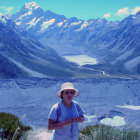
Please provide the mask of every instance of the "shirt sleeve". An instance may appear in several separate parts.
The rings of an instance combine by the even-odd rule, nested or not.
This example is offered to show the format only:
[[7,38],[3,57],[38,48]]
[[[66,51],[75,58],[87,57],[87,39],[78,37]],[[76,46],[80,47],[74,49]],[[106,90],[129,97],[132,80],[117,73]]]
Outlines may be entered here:
[[81,106],[77,103],[76,106],[77,106],[77,110],[79,114],[79,116],[83,116],[84,115],[84,111]]
[[48,119],[51,119],[55,121],[57,120],[57,106],[55,104],[51,109],[50,113],[49,114]]

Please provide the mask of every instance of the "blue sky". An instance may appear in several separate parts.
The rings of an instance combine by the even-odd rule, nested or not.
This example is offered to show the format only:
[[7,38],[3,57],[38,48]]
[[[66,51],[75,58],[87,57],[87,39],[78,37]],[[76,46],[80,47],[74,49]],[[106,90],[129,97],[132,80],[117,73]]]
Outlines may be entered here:
[[140,10],[140,0],[0,0],[0,12],[4,14],[12,14],[20,10],[23,5],[32,1],[35,1],[44,11],[49,10],[58,14],[61,14],[66,16],[67,18],[72,17],[76,17],[80,19],[86,20],[91,19],[101,18],[102,19],[104,18],[110,21],[121,20],[131,14],[135,14],[136,12]]

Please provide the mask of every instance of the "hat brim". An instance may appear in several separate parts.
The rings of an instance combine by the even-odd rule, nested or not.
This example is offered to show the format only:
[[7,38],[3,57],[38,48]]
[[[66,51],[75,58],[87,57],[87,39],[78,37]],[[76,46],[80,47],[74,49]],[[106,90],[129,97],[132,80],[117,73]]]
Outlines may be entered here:
[[62,89],[58,91],[57,95],[60,99],[61,95],[61,93],[63,90],[70,89],[74,90],[75,92],[74,97],[77,97],[79,95],[79,91],[77,89],[73,88],[66,88],[66,89]]

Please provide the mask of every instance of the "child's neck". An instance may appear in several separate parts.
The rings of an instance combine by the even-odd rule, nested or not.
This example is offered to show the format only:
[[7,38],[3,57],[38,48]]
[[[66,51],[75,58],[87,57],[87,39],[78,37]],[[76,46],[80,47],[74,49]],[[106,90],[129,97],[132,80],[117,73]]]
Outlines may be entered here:
[[66,102],[63,100],[62,99],[63,104],[67,107],[70,108],[72,105],[72,101],[68,102]]

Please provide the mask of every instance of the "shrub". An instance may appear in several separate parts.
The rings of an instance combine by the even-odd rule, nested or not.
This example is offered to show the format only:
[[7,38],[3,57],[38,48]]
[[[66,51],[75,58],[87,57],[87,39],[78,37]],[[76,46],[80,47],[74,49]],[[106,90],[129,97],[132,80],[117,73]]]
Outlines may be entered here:
[[32,129],[30,126],[23,126],[20,120],[16,116],[9,113],[2,113],[4,112],[0,113],[0,128],[6,130],[2,133],[4,134],[4,138],[9,139],[7,140],[12,140],[10,139],[14,138],[14,140],[19,140],[19,139],[23,134],[25,132]]
[[139,130],[131,129],[119,129],[114,127],[103,125],[95,125],[91,126],[88,126],[80,131],[80,136],[79,140],[140,140],[140,132]]

